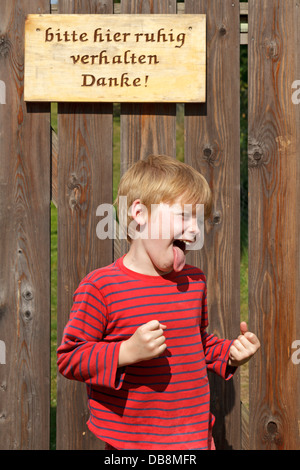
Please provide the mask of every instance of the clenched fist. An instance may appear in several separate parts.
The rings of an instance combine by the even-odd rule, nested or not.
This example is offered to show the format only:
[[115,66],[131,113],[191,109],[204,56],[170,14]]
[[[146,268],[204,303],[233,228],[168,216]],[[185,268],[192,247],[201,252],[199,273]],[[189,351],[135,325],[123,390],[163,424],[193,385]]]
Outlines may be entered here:
[[230,352],[228,364],[235,367],[240,366],[244,364],[249,361],[251,357],[255,354],[260,347],[260,343],[257,337],[254,333],[249,332],[246,322],[242,322],[240,325],[241,334],[233,343],[230,349]]
[[147,323],[138,327],[134,334],[129,339],[122,342],[119,351],[119,356],[118,367],[120,367],[155,358],[161,355],[167,347],[163,333],[167,326],[161,324],[156,320],[152,320]]

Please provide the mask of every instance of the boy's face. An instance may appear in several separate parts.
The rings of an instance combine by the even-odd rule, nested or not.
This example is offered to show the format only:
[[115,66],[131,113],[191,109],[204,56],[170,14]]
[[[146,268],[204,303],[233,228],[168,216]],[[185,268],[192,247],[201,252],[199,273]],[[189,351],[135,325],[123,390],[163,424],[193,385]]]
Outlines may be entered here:
[[171,204],[162,203],[151,208],[151,215],[144,206],[142,219],[135,219],[140,221],[140,231],[138,233],[140,253],[144,262],[158,274],[165,274],[173,270],[178,272],[182,270],[185,264],[187,250],[192,249],[199,240],[202,218],[203,220],[203,206],[196,206],[202,210],[197,210],[189,204],[183,205],[179,199]]

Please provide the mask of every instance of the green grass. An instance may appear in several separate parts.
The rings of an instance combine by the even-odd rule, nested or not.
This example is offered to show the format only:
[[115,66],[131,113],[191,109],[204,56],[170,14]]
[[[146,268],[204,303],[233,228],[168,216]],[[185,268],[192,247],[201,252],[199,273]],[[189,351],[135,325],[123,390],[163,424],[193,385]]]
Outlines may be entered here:
[[240,295],[241,315],[241,321],[245,321],[248,322],[248,249],[244,248],[241,255],[240,276]]
[[50,361],[51,369],[51,391],[50,402],[51,406],[50,423],[50,448],[55,450],[56,436],[56,387],[57,383],[56,378],[57,373],[56,362],[57,336],[57,210],[53,203],[51,203],[51,363]]
[[[240,273],[240,315],[241,321],[246,321],[248,324],[248,250],[244,247],[241,254]],[[246,364],[240,367],[240,374],[241,396],[241,401],[247,409],[249,406],[249,366],[247,362]]]
[[113,137],[113,201],[115,201],[117,194],[118,187],[120,178],[120,126],[120,114],[118,110],[119,109],[116,104],[114,107],[114,114]]
[[57,133],[57,125],[58,115],[57,111],[58,105],[57,103],[51,103],[51,125],[55,132]]

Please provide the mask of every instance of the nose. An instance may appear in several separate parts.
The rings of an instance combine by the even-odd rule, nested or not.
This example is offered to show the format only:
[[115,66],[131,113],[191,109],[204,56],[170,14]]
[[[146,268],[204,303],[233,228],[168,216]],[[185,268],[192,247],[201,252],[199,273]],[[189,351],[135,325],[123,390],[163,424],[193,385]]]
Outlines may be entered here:
[[192,217],[190,228],[192,232],[193,232],[195,236],[199,235],[201,231],[200,226],[200,222],[197,217]]
[[187,245],[186,248],[188,250],[199,250],[203,247],[204,239],[204,219],[203,221],[196,217],[192,217],[188,226],[185,232],[185,234],[183,238],[191,241],[192,243]]
[[201,232],[201,221],[195,216],[191,216],[186,223],[184,233],[190,237],[192,238],[196,238]]

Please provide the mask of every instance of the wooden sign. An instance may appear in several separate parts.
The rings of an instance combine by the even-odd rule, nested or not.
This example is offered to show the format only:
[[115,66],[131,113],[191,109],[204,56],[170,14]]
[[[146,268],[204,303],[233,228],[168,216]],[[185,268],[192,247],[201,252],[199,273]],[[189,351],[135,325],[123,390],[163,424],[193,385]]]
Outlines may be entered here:
[[205,102],[206,80],[206,15],[61,15],[28,15],[25,26],[25,101],[90,102]]

